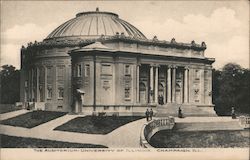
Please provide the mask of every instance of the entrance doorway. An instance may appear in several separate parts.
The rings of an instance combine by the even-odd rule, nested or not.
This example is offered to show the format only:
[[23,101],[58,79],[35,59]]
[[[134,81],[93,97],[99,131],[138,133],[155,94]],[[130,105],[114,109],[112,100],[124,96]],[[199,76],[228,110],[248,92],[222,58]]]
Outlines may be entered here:
[[146,91],[146,85],[145,84],[141,82],[139,85],[139,99],[141,104],[146,104],[147,101],[146,94],[147,96]]

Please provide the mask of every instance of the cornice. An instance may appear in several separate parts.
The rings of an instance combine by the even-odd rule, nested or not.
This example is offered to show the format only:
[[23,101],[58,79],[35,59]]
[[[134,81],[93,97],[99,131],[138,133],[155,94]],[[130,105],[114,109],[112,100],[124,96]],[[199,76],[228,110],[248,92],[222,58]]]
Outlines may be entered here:
[[80,37],[76,37],[73,39],[71,41],[69,37],[63,37],[59,39],[55,38],[51,39],[47,39],[41,42],[39,42],[35,41],[34,43],[30,42],[26,48],[23,45],[21,50],[25,50],[41,48],[48,49],[46,48],[61,47],[68,47],[85,46],[87,45],[98,41],[103,43],[108,42],[124,42],[140,44],[156,46],[169,48],[186,49],[194,50],[199,51],[203,51],[206,49],[206,45],[203,41],[201,44],[196,44],[194,40],[190,43],[186,43],[176,42],[174,38],[170,41],[160,40],[154,37],[152,40],[148,39],[142,39],[135,37],[127,37],[124,35],[117,34],[119,35],[111,36],[100,36],[99,38],[87,39],[81,39]]

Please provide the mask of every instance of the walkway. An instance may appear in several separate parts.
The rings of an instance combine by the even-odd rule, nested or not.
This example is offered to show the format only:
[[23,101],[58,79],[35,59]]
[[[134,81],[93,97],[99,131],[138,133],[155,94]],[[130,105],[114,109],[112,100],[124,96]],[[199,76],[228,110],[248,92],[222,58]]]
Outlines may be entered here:
[[25,109],[21,109],[23,110],[19,110],[6,113],[0,114],[0,120],[3,120],[18,116],[19,115],[24,114],[28,112],[31,112]]
[[[118,128],[110,133],[106,135],[90,134],[70,132],[53,130],[56,127],[67,122],[68,121],[77,117],[83,116],[85,115],[65,115],[49,122],[30,129],[20,127],[16,127],[4,125],[0,125],[0,134],[4,134],[12,136],[27,137],[43,139],[49,140],[53,140],[65,142],[81,143],[96,144],[103,145],[112,148],[139,148],[140,133],[142,126],[146,121],[145,119],[141,119],[127,124]],[[192,123],[203,122],[211,122],[215,123],[220,122],[237,122],[237,120],[233,120],[229,117],[188,117],[183,119],[177,118],[174,120],[178,123],[190,123],[189,128],[192,128]],[[9,115],[16,115],[14,113]]]

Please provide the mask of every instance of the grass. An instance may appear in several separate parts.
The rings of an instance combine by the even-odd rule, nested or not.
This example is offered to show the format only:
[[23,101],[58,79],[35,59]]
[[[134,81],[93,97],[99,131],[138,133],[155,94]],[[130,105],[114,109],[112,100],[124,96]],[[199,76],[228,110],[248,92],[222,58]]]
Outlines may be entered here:
[[1,114],[13,111],[19,110],[22,108],[20,107],[15,107],[15,105],[13,104],[0,104],[0,114]]
[[61,112],[43,111],[35,111],[31,112],[24,114],[11,118],[4,120],[0,122],[1,124],[15,126],[27,128],[32,128],[41,124],[45,123],[54,119],[62,116],[66,114],[65,112]]
[[249,134],[249,130],[240,130],[236,131],[236,130],[232,131],[226,130],[228,131],[183,131],[179,132],[174,130],[173,131],[163,130],[165,131],[160,131],[157,133],[151,138],[150,143],[153,147],[160,148],[221,148],[242,147],[248,147],[249,149],[249,141],[250,136]]
[[92,134],[107,134],[111,132],[119,127],[124,125],[130,122],[144,118],[141,116],[125,116],[117,117],[109,116],[99,117],[88,116],[84,117],[80,117],[73,119],[70,121],[54,129],[57,130],[64,131],[75,132]]
[[74,143],[55,141],[49,140],[45,140],[33,138],[16,137],[12,136],[4,135],[0,135],[1,139],[0,144],[2,149],[3,148],[109,148],[107,147],[102,145],[86,144]]

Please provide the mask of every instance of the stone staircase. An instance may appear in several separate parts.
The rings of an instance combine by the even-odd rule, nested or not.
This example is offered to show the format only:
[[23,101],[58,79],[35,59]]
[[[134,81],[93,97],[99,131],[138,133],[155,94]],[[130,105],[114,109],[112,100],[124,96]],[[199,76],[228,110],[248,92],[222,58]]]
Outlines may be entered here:
[[180,106],[184,117],[186,116],[207,117],[214,116],[218,116],[213,111],[211,112],[212,107],[208,110],[207,111],[207,107],[200,107],[193,105],[185,104],[180,104],[172,103],[168,104],[162,105],[157,105],[156,110],[156,116],[159,117],[173,116],[176,117],[178,116],[178,110]]

